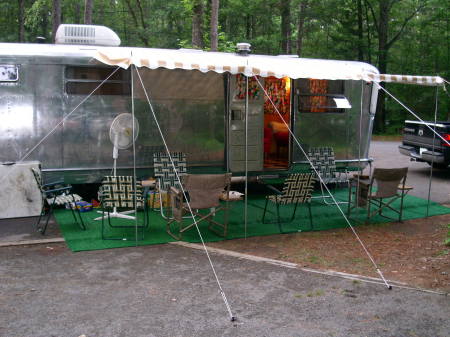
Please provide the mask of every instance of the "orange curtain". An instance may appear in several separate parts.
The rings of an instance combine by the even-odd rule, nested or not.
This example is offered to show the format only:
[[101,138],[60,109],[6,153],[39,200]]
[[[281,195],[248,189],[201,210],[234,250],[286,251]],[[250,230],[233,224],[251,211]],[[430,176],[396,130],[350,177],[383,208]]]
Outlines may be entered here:
[[[235,99],[240,100],[244,100],[246,96],[246,83],[245,76],[241,75],[242,74],[237,74],[236,77],[236,83],[237,91],[235,97]],[[260,90],[259,85],[255,78],[251,77],[248,81],[248,94],[249,100],[255,100],[259,98],[260,96]]]
[[[265,79],[264,88],[270,98],[278,110],[281,114],[288,117],[290,112],[290,79],[288,78],[279,79],[274,77],[270,77]],[[274,107],[268,98],[265,95],[264,100],[264,114],[274,114],[278,115]]]
[[[328,84],[328,80],[309,79],[309,87],[311,95],[310,100],[311,112],[324,112],[327,110],[319,106],[326,106],[327,102],[327,97],[323,95],[327,94]],[[321,95],[319,96],[313,96],[315,95]]]

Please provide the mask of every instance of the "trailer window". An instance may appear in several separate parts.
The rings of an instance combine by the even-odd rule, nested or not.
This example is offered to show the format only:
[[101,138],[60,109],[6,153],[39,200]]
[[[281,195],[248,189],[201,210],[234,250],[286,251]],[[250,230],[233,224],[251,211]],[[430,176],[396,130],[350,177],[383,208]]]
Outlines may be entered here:
[[[114,69],[115,68],[101,67],[84,67],[70,66],[66,68],[65,77],[66,78],[65,89],[67,94],[78,95],[88,95],[92,93],[94,95],[130,95],[131,87],[129,71],[122,69],[117,70],[112,76],[110,76]],[[96,90],[95,90],[107,77],[108,79]]]
[[352,107],[344,94],[344,81],[338,80],[303,79],[298,81],[297,93],[298,97],[298,110],[302,113],[341,113]]
[[14,65],[0,65],[0,82],[13,82],[18,81],[18,67]]

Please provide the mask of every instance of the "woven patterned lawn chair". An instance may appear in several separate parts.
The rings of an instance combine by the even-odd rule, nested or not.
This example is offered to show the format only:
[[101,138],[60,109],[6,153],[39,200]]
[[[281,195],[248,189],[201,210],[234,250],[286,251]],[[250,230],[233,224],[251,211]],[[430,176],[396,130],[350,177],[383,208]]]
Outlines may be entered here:
[[[324,184],[320,183],[321,193],[321,197],[326,204],[334,204],[326,201],[326,198],[330,198],[332,196],[325,194],[323,184],[328,185],[334,184],[335,188],[335,192],[338,187],[344,185],[348,188],[350,187],[350,183],[349,176],[347,171],[337,171],[336,168],[335,156],[334,151],[332,147],[313,147],[309,149],[308,154],[309,159],[315,169],[315,171],[311,168],[313,172],[317,171],[318,175],[317,179],[322,181]],[[338,204],[344,203],[348,203],[345,201],[339,201]]]
[[[161,214],[163,218],[167,219],[169,217],[165,214],[163,196],[167,196],[170,191],[171,187],[180,188],[179,182],[168,154],[163,152],[154,154],[154,175],[156,179],[156,192],[158,192],[160,201],[159,205]],[[187,171],[186,158],[185,154],[181,152],[172,152],[170,156],[180,179],[185,175]],[[153,198],[152,208],[155,208],[154,205],[155,198]]]
[[[146,210],[143,195],[143,189],[141,183],[138,181],[134,182],[134,178],[131,176],[105,176],[100,187],[99,195],[102,207],[102,239],[107,240],[126,240],[129,238],[122,236],[107,236],[105,233],[105,219],[107,217],[109,228],[138,229],[141,235],[136,239],[143,239],[144,235],[144,230],[148,225]],[[111,212],[126,210],[136,210],[144,209],[144,219],[143,224],[137,224],[134,220],[122,219],[120,220],[120,224],[111,224]],[[132,233],[136,236],[136,231]]]
[[[311,210],[311,195],[314,188],[315,178],[313,173],[295,173],[288,176],[285,181],[281,191],[271,185],[267,185],[268,188],[276,194],[266,196],[266,200],[262,220],[263,223],[273,223],[273,221],[266,222],[265,219],[268,203],[274,203],[276,206],[276,211],[277,217],[276,222],[278,225],[280,232],[283,234],[282,223],[292,222],[294,220],[298,204],[306,204],[308,207],[311,230],[313,226]],[[290,219],[282,219],[280,216],[280,206],[288,204],[294,204],[295,206]]]
[[[76,206],[76,202],[81,200],[80,196],[71,192],[73,186],[65,184],[61,181],[51,183],[43,184],[40,171],[33,168],[31,168],[33,174],[39,189],[40,189],[42,198],[42,209],[36,224],[37,230],[43,235],[45,234],[49,220],[53,212],[54,206],[66,206],[70,208],[75,222],[82,230],[87,230],[82,217]],[[44,225],[40,226],[41,219],[45,213],[46,206],[48,209],[48,214]],[[76,214],[78,214],[78,219],[76,215]]]
[[[226,237],[227,233],[228,217],[228,204],[231,181],[231,174],[188,174],[182,177],[183,187],[189,202],[190,208],[183,195],[182,190],[172,186],[170,195],[173,218],[168,220],[166,229],[168,234],[178,240],[182,240],[182,234],[195,226],[189,209],[191,209],[198,225],[202,221],[209,222],[209,229],[220,236]],[[217,222],[214,218],[219,211],[223,211],[224,215],[223,222]],[[226,201],[225,204],[221,204],[220,199],[223,195]],[[171,227],[178,227],[177,233]],[[199,212],[202,210],[209,210],[209,212]],[[186,213],[190,215],[183,218]],[[176,223],[179,226],[171,226]],[[190,221],[185,219],[190,217]]]

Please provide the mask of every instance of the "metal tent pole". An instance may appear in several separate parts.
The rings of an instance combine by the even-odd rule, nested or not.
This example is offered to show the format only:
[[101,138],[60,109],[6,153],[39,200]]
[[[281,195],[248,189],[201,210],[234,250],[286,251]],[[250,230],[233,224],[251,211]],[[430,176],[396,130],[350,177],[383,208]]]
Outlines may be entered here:
[[135,223],[135,246],[137,246],[138,236],[138,222],[137,217],[138,219],[137,208],[137,202],[136,191],[137,193],[136,184],[137,177],[136,174],[136,153],[135,140],[136,142],[135,133],[135,116],[134,93],[134,83],[133,70],[135,69],[135,65],[132,65],[130,69],[131,75],[131,96],[132,118],[132,137],[133,141],[132,145],[133,151],[133,179],[134,177],[133,186],[134,191],[133,198],[134,205]]
[[247,226],[248,204],[248,119],[249,113],[248,115],[249,101],[248,93],[249,77],[245,75],[246,80],[246,84],[245,107],[245,181],[244,200],[245,198],[244,205],[244,218],[245,236],[243,237],[247,238]]
[[[432,149],[433,155],[435,150],[436,129],[437,120],[438,100],[438,87],[436,87],[435,100],[434,124],[433,131],[433,142]],[[433,174],[434,164],[434,154],[432,157],[432,162],[430,168],[430,173],[428,190],[427,209],[426,216],[428,217],[429,216],[429,212],[431,193],[431,187]]]

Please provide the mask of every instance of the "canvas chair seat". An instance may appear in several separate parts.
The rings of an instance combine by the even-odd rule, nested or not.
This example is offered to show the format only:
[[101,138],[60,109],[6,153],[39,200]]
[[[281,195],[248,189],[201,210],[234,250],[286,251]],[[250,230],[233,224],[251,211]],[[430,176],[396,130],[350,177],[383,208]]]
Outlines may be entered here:
[[[354,200],[349,206],[348,211],[349,217],[353,208],[360,207],[366,207],[367,211],[366,222],[376,215],[380,215],[389,219],[396,220],[385,215],[382,211],[388,209],[398,214],[398,221],[402,222],[403,203],[405,195],[413,188],[405,185],[407,176],[408,167],[402,168],[375,168],[372,175],[368,181],[360,180],[355,183],[357,188]],[[400,199],[400,205],[394,208],[393,203]],[[349,198],[352,199],[351,193]]]
[[[266,186],[271,190],[277,194],[267,195],[262,221],[264,223],[273,223],[270,221],[266,222],[265,217],[267,210],[269,201],[275,204],[276,206],[277,217],[276,222],[278,224],[280,232],[283,232],[282,223],[293,221],[299,203],[305,204],[308,206],[311,229],[313,227],[311,209],[311,195],[314,188],[315,178],[314,173],[297,173],[295,174],[290,174],[285,180],[282,190],[280,191],[271,185]],[[294,204],[295,206],[294,210],[289,220],[281,219],[280,214],[280,205],[287,205],[290,204]]]
[[[209,229],[219,235],[223,236],[227,236],[228,214],[228,201],[225,206],[220,203],[220,198],[223,197],[229,201],[229,195],[231,180],[231,174],[187,174],[181,178],[185,196],[182,190],[172,186],[170,195],[172,212],[173,219],[168,219],[166,228],[168,234],[178,240],[182,240],[182,234],[196,225],[192,222],[191,210],[196,220],[197,224],[203,221],[209,222]],[[224,221],[220,223],[214,219],[215,215],[220,211],[224,211]],[[189,214],[190,221],[186,224],[187,220],[183,220],[183,214]],[[177,234],[172,228],[174,223],[178,224]],[[209,213],[201,213],[200,210],[206,210],[209,209]]]

